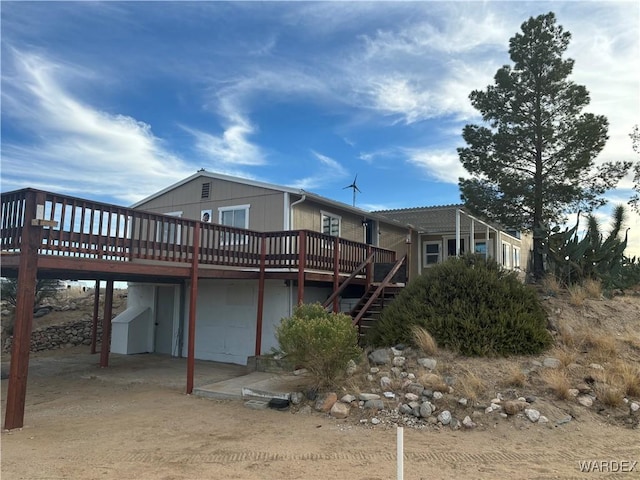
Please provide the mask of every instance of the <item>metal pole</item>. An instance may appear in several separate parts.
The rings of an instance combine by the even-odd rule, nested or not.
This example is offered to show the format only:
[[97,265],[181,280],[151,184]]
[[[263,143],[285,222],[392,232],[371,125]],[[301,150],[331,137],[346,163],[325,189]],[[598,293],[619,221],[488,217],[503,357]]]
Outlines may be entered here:
[[403,480],[403,459],[404,455],[403,450],[403,427],[397,427],[397,480]]

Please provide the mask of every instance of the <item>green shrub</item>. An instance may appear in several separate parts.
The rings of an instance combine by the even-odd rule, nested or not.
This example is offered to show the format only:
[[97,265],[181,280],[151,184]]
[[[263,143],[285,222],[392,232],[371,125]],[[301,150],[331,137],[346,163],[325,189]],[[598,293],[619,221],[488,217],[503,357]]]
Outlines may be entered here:
[[483,356],[539,353],[551,345],[551,336],[546,329],[547,317],[534,290],[521,283],[513,273],[505,271],[492,260],[487,261],[482,257],[470,255],[462,258],[455,258],[426,270],[423,275],[411,282],[390,305],[383,310],[379,320],[371,330],[367,340],[371,345],[386,346],[401,343],[413,343],[412,326],[418,325],[426,329],[434,338],[439,346],[467,355]]
[[295,309],[293,316],[282,320],[276,331],[276,336],[281,348],[297,366],[306,368],[311,375],[317,387],[321,388],[335,386],[345,371],[349,360],[355,359],[362,353],[358,345],[358,335],[357,330],[352,324],[352,319],[347,315],[327,312],[319,303],[298,305]]

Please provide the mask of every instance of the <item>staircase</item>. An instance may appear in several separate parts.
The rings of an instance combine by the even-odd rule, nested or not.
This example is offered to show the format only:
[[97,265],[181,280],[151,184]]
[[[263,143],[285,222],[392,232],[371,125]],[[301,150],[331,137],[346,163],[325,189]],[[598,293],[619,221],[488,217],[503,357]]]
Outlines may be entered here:
[[350,314],[358,328],[359,338],[362,342],[368,330],[374,325],[378,318],[384,307],[391,303],[404,287],[399,285],[391,284],[385,285],[377,296],[371,300],[380,286],[380,284],[372,284],[367,291],[351,311]]

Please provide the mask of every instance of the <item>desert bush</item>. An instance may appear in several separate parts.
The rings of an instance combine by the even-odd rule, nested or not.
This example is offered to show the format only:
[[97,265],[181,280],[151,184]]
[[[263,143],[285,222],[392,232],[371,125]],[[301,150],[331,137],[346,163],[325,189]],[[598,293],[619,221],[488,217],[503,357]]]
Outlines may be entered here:
[[517,387],[524,387],[527,383],[527,376],[519,366],[513,365],[509,370],[504,378],[504,384],[508,386]]
[[363,353],[358,346],[358,334],[349,316],[339,313],[329,313],[319,303],[298,305],[295,309],[293,316],[283,319],[276,330],[276,337],[283,352],[298,366],[306,368],[318,388],[335,386],[345,372],[349,360],[356,359]]
[[569,303],[574,306],[582,306],[587,298],[587,293],[585,288],[578,284],[572,284],[568,287],[569,295]]
[[619,387],[623,394],[633,397],[640,397],[640,368],[627,362],[619,361],[613,367],[613,374],[614,379],[613,383]]
[[459,379],[458,386],[457,388],[462,396],[473,402],[477,401],[479,397],[485,393],[487,386],[480,376],[479,376],[474,372],[467,370]]
[[416,344],[411,331],[414,325],[423,326],[434,338],[438,345],[466,355],[482,356],[538,353],[551,345],[551,336],[546,329],[547,317],[535,291],[520,282],[514,274],[504,270],[494,261],[471,255],[460,258],[455,258],[426,270],[422,275],[411,282],[381,314],[379,319],[371,330],[367,340],[371,345],[385,346],[400,343]]
[[595,299],[601,299],[603,294],[602,281],[595,279],[586,279],[583,286],[588,297]]
[[623,405],[624,401],[624,397],[623,393],[619,388],[603,383],[596,385],[595,390],[596,398],[605,405],[611,407],[619,407]]

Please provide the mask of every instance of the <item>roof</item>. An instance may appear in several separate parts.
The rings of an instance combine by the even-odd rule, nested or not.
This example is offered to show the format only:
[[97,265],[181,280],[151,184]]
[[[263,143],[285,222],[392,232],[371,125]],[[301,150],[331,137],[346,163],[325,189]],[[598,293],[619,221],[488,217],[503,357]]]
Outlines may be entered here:
[[204,177],[237,183],[291,194],[300,196],[304,196],[319,203],[326,205],[361,216],[393,224],[402,227],[408,227],[404,223],[393,218],[381,215],[376,212],[368,211],[306,191],[301,189],[278,185],[245,178],[232,176],[203,170],[199,170],[198,172],[149,196],[131,205],[130,208],[136,208],[175,189],[200,177]]
[[456,217],[456,212],[459,211],[463,214],[460,217],[460,228],[462,232],[470,232],[471,226],[471,221],[479,222],[492,228],[508,234],[504,228],[496,224],[491,223],[473,216],[462,204],[451,204],[447,205],[424,207],[418,207],[390,210],[384,210],[376,211],[376,213],[398,221],[402,223],[412,225],[419,233],[426,234],[439,234],[449,233],[455,231]]

